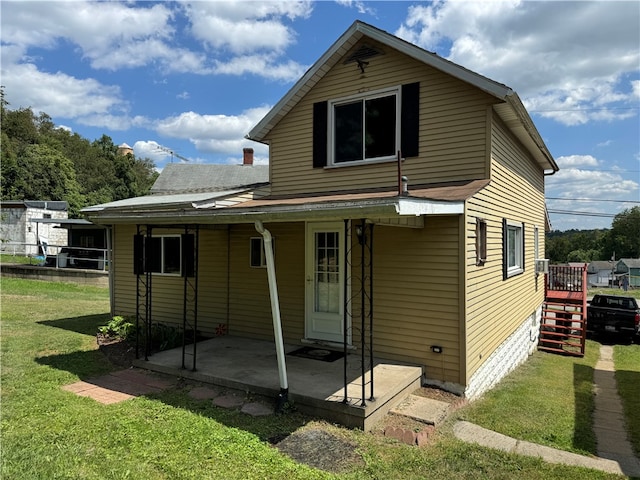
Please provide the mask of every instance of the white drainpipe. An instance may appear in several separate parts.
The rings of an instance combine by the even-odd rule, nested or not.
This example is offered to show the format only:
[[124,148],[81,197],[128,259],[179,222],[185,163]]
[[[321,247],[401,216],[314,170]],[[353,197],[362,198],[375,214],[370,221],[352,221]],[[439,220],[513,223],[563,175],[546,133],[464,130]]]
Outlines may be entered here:
[[272,235],[263,225],[261,221],[255,221],[255,227],[257,232],[261,234],[263,238],[264,247],[272,311],[274,333],[278,366],[280,385],[280,392],[276,407],[276,411],[282,411],[288,400],[288,386],[282,330],[278,295],[275,270],[272,242]]

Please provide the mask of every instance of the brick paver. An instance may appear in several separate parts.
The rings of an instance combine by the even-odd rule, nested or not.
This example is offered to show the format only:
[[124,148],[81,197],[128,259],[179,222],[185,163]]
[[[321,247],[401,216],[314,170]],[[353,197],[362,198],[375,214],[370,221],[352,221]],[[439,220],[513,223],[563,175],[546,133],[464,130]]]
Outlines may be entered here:
[[133,369],[129,369],[114,372],[100,377],[77,382],[62,387],[63,390],[82,396],[87,397],[104,404],[111,404],[116,403],[143,395],[158,393],[176,385],[175,379],[160,378],[142,370]]
[[[178,380],[174,378],[160,377],[140,369],[128,369],[115,372],[99,377],[76,382],[72,384],[63,386],[62,389],[80,396],[87,397],[103,404],[111,404],[120,402],[143,395],[158,393],[175,386]],[[224,392],[213,386],[197,386],[190,389],[188,394],[191,398],[202,400],[212,400],[215,406],[231,409],[242,407],[241,411],[251,416],[265,416],[273,413],[273,408],[259,402],[252,402],[239,393],[229,392]]]

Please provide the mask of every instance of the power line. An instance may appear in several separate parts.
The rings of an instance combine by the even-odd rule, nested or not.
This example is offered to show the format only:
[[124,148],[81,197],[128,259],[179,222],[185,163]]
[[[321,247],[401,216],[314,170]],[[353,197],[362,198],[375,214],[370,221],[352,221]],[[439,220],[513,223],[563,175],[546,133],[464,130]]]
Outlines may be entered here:
[[640,204],[640,201],[624,200],[597,199],[581,198],[570,198],[550,197],[546,197],[547,200],[573,201],[597,202],[604,202],[623,203],[627,203]]
[[552,214],[565,215],[584,216],[599,217],[614,218],[617,214],[598,213],[594,212],[581,212],[577,211],[557,210],[548,210],[548,213]]

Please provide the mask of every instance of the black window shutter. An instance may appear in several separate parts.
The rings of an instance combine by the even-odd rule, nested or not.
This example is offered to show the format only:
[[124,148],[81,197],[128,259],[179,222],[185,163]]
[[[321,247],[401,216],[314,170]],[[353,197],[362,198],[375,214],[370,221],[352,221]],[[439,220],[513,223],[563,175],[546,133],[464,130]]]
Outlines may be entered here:
[[133,244],[133,274],[138,275],[144,274],[144,236],[138,234],[134,235]]
[[507,239],[508,235],[507,226],[507,222],[506,218],[503,218],[502,223],[502,251],[503,262],[502,266],[503,274],[503,280],[507,280],[508,262],[508,258]]
[[327,113],[328,102],[322,102],[314,103],[313,108],[313,168],[324,168],[327,164],[327,131],[328,111]]
[[416,83],[406,84],[402,86],[401,114],[401,150],[402,156],[406,158],[418,156],[419,152],[419,97],[420,85],[417,81]]
[[194,234],[182,234],[182,239],[181,243],[182,247],[182,277],[193,277],[195,273],[195,254],[194,247],[195,249]]

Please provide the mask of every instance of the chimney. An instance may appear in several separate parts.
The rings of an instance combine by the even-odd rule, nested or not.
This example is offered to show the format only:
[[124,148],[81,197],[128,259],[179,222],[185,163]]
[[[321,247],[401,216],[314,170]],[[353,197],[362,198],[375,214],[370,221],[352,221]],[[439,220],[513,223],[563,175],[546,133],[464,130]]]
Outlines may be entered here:
[[243,165],[253,165],[253,156],[254,152],[253,148],[243,148]]

